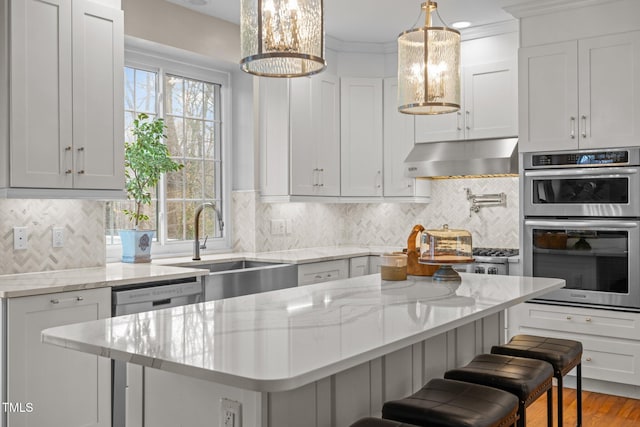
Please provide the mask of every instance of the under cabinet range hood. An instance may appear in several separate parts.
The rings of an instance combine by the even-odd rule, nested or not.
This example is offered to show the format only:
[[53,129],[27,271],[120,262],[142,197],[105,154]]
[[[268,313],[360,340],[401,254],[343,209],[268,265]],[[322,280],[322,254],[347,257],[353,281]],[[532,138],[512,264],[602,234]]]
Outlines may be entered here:
[[479,177],[518,175],[518,162],[517,137],[509,137],[507,138],[496,138],[420,143],[416,144],[405,160],[405,175],[414,178]]

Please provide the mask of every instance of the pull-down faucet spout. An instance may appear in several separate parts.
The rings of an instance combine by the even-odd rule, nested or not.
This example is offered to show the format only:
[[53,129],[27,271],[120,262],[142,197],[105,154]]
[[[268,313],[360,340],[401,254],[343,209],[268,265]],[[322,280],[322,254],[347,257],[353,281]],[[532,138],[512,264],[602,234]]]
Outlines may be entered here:
[[204,208],[208,207],[214,210],[217,218],[220,230],[222,232],[224,225],[220,211],[215,204],[210,202],[206,202],[197,207],[195,213],[195,221],[194,230],[195,234],[194,241],[194,245],[193,260],[200,260],[200,247],[199,236],[200,228],[199,221],[200,215]]

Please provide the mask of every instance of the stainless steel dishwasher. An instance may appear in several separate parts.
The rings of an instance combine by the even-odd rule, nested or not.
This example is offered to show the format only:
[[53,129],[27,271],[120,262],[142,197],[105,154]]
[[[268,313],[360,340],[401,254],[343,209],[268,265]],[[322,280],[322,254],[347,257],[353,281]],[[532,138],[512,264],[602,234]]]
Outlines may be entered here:
[[[114,288],[112,292],[112,315],[115,316],[142,313],[143,312],[197,303],[203,301],[203,288],[202,279],[197,277],[159,281],[148,283]],[[112,361],[112,427],[142,427],[144,423],[143,392],[143,369],[139,366],[129,365],[125,362]]]

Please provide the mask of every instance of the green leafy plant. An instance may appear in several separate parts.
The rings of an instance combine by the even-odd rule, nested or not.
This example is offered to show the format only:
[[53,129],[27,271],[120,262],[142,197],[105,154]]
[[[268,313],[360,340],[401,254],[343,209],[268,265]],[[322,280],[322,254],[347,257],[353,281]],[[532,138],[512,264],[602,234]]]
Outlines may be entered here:
[[172,160],[168,149],[164,142],[166,135],[164,135],[165,126],[163,119],[159,118],[151,120],[147,114],[141,112],[134,121],[132,131],[134,138],[134,142],[125,142],[125,165],[126,189],[129,199],[135,200],[135,210],[123,210],[124,214],[133,222],[136,229],[141,221],[147,221],[150,217],[142,212],[142,205],[151,205],[151,190],[156,187],[163,173],[178,171],[185,166]]

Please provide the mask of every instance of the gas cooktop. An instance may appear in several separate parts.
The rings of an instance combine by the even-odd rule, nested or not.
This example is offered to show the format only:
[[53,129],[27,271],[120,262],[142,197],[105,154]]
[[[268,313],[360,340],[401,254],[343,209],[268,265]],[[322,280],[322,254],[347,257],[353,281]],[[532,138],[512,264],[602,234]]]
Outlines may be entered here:
[[519,254],[519,249],[491,248],[473,248],[472,252],[474,257],[508,257],[515,256]]

